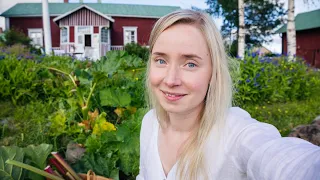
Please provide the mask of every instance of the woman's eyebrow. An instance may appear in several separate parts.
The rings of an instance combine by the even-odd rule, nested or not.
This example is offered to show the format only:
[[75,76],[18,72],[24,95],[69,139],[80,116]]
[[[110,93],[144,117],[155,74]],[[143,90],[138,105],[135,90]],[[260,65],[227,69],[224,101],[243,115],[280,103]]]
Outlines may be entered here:
[[[182,54],[181,56],[186,59],[197,59],[201,60],[203,59],[199,56],[195,54]],[[169,57],[168,56],[166,53],[160,52],[153,52],[152,55],[156,55],[165,57]]]
[[182,54],[183,57],[187,59],[194,59],[194,58],[202,60],[203,59],[199,56],[195,54]]
[[168,56],[164,53],[162,52],[153,52],[152,55],[164,56]]

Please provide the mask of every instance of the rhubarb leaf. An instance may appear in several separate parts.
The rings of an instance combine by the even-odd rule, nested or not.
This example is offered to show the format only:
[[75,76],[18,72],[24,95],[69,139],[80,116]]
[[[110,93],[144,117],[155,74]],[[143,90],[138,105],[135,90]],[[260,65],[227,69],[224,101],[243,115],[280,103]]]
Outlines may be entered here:
[[25,156],[23,149],[15,146],[9,147],[8,147],[2,146],[4,147],[0,147],[0,179],[4,180],[8,179],[12,180],[20,180],[24,179],[24,171],[22,168],[18,167],[8,164],[4,163],[8,160],[15,160],[21,162],[23,162],[24,158],[24,154]]
[[53,146],[50,144],[42,144],[37,146],[31,145],[29,145],[26,149],[25,147],[25,152],[26,154],[36,166],[37,167],[40,169],[44,169],[45,168],[47,164],[46,161],[52,150]]

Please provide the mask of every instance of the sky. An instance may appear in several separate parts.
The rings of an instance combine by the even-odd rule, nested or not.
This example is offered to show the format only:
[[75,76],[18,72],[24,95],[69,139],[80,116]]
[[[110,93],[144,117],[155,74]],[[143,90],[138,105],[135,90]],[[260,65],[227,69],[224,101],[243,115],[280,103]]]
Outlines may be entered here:
[[[104,3],[113,3],[136,4],[157,5],[161,5],[178,6],[184,9],[190,9],[192,5],[193,6],[204,9],[208,7],[205,2],[207,0],[100,0]],[[320,9],[320,0],[308,0],[309,2],[308,4],[304,3],[307,0],[295,0],[295,14],[302,13],[302,12],[311,11],[316,9]],[[272,42],[268,44],[264,44],[264,46],[273,52],[281,53],[281,39],[279,34],[277,34],[272,36],[273,41]],[[5,6],[10,6],[6,8],[8,8],[18,2],[41,2],[41,0],[0,0],[0,13],[4,10]],[[221,27],[223,19],[219,18],[213,18],[218,27]],[[83,0],[83,2],[88,3],[93,3],[98,1],[96,0]],[[284,8],[287,9],[287,4],[288,0],[281,0],[279,1],[284,3]],[[49,0],[49,2],[63,2],[63,0]],[[79,0],[69,0],[69,2],[79,2]],[[1,27],[1,22],[0,25]]]

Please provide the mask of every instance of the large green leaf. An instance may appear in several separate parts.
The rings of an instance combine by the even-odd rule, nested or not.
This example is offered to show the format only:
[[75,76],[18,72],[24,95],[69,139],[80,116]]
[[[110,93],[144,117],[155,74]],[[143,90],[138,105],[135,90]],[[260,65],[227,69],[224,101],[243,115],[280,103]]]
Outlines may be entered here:
[[47,158],[50,154],[52,150],[53,146],[50,144],[42,144],[37,146],[31,145],[29,145],[26,149],[25,147],[25,152],[28,157],[29,155],[29,157],[34,164],[34,165],[40,169],[44,169],[46,166],[46,160]]
[[121,65],[124,60],[126,60],[122,57],[126,54],[122,51],[110,51],[112,52],[108,52],[107,57],[108,58],[102,59],[96,63],[95,63],[93,68],[95,72],[102,72],[111,75],[113,75]]
[[124,107],[130,105],[131,101],[131,97],[129,93],[128,93],[123,90],[105,89],[101,91],[100,90],[100,95],[101,105],[104,106],[120,107]]
[[11,160],[15,160],[21,162],[23,162],[24,158],[24,153],[23,149],[15,146],[11,147],[7,147],[3,146],[4,147],[0,147],[0,179],[4,180],[9,179],[17,180],[24,179],[24,175],[23,170],[22,168],[7,164],[5,162],[10,159]]

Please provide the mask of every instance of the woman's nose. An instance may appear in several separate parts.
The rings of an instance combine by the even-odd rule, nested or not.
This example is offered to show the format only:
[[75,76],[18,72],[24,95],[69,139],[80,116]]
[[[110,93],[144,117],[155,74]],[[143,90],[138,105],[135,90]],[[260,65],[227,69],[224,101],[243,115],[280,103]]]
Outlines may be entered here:
[[165,75],[164,82],[168,87],[172,87],[181,85],[181,80],[180,75],[179,68],[173,67],[173,66],[168,68],[166,73]]

